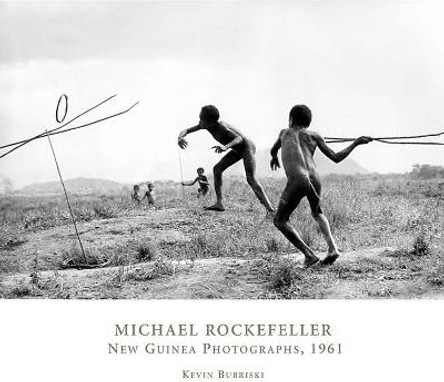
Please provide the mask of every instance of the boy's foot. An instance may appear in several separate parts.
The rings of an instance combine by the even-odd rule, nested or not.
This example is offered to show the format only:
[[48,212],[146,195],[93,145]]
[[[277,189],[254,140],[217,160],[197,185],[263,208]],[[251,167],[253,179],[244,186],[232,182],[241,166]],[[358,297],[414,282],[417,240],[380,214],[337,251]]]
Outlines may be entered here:
[[309,258],[305,258],[305,260],[303,264],[305,268],[308,268],[312,266],[318,262],[319,260],[319,259],[316,255],[315,257]]
[[223,205],[218,203],[215,204],[211,206],[204,207],[205,210],[216,211],[222,212],[226,210],[225,209]]
[[331,252],[333,253],[328,253],[326,257],[322,260],[321,259],[321,264],[326,265],[330,265],[334,263],[338,258],[339,257],[339,253],[335,252]]

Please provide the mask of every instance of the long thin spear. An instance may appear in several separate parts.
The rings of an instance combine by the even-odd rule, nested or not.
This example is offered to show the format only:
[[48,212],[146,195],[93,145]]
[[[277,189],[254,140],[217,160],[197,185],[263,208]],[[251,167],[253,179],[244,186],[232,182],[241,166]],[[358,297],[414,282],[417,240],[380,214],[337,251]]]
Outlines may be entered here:
[[[444,146],[444,143],[440,142],[402,142],[388,141],[384,139],[373,138],[373,140],[377,142],[386,143],[390,145],[429,145],[440,146]],[[338,139],[334,140],[326,140],[327,143],[342,143],[354,141],[356,138],[354,139],[346,139],[342,140]]]
[[[407,139],[423,138],[428,137],[435,137],[439,136],[444,135],[444,131],[442,132],[434,133],[421,135],[409,136],[405,136],[385,137],[380,137],[372,138],[375,140],[386,140]],[[357,138],[341,137],[325,137],[326,140],[342,142],[352,141],[356,139]],[[334,142],[329,142],[332,143]]]
[[32,140],[45,137],[48,136],[60,134],[78,129],[99,123],[104,121],[118,116],[124,114],[128,112],[140,102],[137,102],[127,109],[117,113],[97,120],[78,126],[62,130],[63,131],[55,131],[56,129],[55,128],[52,132],[48,132],[48,134],[42,135],[37,137],[37,136],[31,139],[9,151],[1,155],[0,154],[0,159],[11,153],[16,149],[22,146]]
[[[375,138],[372,140],[379,142],[388,144],[409,145],[444,145],[444,143],[438,142],[415,142],[389,141]],[[353,141],[356,139],[349,139],[341,140],[337,139],[339,140],[326,140],[326,143],[343,143]]]
[[181,181],[183,197],[184,201],[186,199],[185,196],[185,189],[183,184],[184,180],[183,175],[183,170],[182,166],[181,155],[178,147],[178,154],[180,169],[181,177]]
[[34,140],[40,138],[44,137],[49,134],[49,135],[56,131],[61,129],[65,127],[82,116],[86,114],[100,106],[117,96],[117,94],[104,100],[83,112],[79,114],[67,122],[55,128],[48,130],[42,133],[30,138],[16,142],[1,146],[0,145],[0,149],[18,145],[20,146],[14,148],[1,156],[0,158],[7,155],[13,151]]
[[390,141],[383,139],[374,139],[377,141],[383,143],[389,144],[408,145],[444,145],[444,143],[440,142],[413,142],[409,141],[405,142],[399,141]]
[[[139,104],[139,101],[138,101],[132,105],[127,109],[119,112],[115,114],[110,115],[106,117],[101,118],[91,122],[89,122],[79,126],[71,127],[67,129],[60,131],[56,131],[50,132],[49,130],[48,134],[42,135],[41,137],[35,138],[35,139],[47,137],[54,135],[66,133],[69,131],[80,129],[83,127],[94,125],[97,123],[102,122],[107,120],[129,112],[132,108]],[[0,157],[1,159],[5,155],[9,153],[8,151],[7,153],[1,156]]]
[[55,151],[53,146],[49,135],[46,135],[48,139],[49,143],[55,162],[60,181],[62,185],[64,192],[69,211],[71,216],[75,231],[80,247],[82,253],[86,264],[88,264],[88,262],[80,236],[77,227],[73,211],[72,210],[67,192],[63,179],[59,165],[56,156]]

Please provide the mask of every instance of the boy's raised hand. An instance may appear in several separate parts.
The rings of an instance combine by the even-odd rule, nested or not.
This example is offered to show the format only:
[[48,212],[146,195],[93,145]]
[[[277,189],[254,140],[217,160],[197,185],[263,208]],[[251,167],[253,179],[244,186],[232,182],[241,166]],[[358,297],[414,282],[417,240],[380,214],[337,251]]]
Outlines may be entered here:
[[271,161],[270,162],[270,166],[273,171],[276,170],[278,169],[276,168],[280,168],[280,166],[279,159],[276,157],[272,157]]
[[357,144],[359,145],[363,144],[367,144],[372,141],[373,141],[373,138],[372,138],[368,136],[363,136],[359,137],[356,141]]
[[184,138],[179,138],[178,140],[178,144],[181,149],[185,149],[188,145],[187,139],[186,141]]
[[227,149],[225,146],[224,146],[214,146],[210,149],[214,149],[216,153],[221,153],[228,150]]

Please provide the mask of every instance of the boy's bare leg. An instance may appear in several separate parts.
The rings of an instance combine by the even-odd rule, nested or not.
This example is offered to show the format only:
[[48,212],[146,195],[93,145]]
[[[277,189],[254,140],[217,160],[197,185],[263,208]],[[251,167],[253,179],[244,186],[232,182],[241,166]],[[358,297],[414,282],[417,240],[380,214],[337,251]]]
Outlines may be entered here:
[[326,257],[321,261],[322,264],[327,265],[334,263],[336,261],[340,254],[335,242],[332,236],[329,223],[326,217],[323,213],[320,207],[320,199],[321,185],[318,178],[312,178],[308,179],[308,183],[309,189],[308,193],[307,198],[309,202],[313,218],[315,219],[325,240],[326,240],[328,247],[328,253]]
[[216,195],[216,203],[213,205],[205,208],[206,210],[221,211],[225,211],[225,208],[223,204],[222,191],[222,174],[226,169],[234,164],[239,161],[242,157],[241,155],[233,151],[230,151],[216,164],[213,170],[214,176],[214,184]]
[[275,210],[272,206],[260,183],[258,181],[256,177],[256,161],[254,156],[255,152],[254,146],[247,146],[244,152],[244,164],[246,175],[247,181],[250,186],[262,205],[266,208],[268,212],[275,212]]
[[[304,265],[308,267],[318,262],[319,259],[312,250],[301,238],[298,233],[289,223],[289,217],[298,205],[301,199],[304,195],[293,190],[292,188],[288,183],[282,195],[274,220],[275,225],[293,245],[303,253],[305,257]],[[287,202],[288,199],[292,202]]]
[[322,234],[327,243],[328,247],[328,254],[320,263],[328,265],[336,261],[340,254],[340,253],[332,236],[329,223],[325,215],[321,213],[314,217],[319,226]]

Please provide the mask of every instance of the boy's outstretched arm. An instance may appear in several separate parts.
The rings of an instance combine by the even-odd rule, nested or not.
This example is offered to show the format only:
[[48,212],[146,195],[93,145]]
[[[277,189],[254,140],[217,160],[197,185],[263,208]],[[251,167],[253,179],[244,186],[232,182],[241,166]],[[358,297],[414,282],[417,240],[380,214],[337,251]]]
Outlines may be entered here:
[[279,150],[281,147],[281,137],[283,133],[284,130],[282,130],[279,135],[279,137],[274,144],[271,149],[270,152],[272,158],[270,162],[270,166],[272,170],[278,170],[276,169],[281,167],[280,166],[279,160],[277,155]]
[[185,149],[188,145],[188,142],[184,138],[187,134],[192,133],[201,129],[203,128],[199,125],[197,125],[183,130],[181,131],[178,137],[178,144],[181,149]]
[[356,147],[363,144],[367,144],[373,140],[373,138],[366,136],[362,136],[356,139],[351,145],[344,149],[338,152],[334,152],[326,143],[324,139],[321,135],[317,134],[316,137],[317,143],[319,148],[323,154],[336,163],[338,163],[345,159]]
[[191,186],[195,184],[198,179],[197,177],[194,181],[186,182],[182,182],[180,183],[184,186]]

